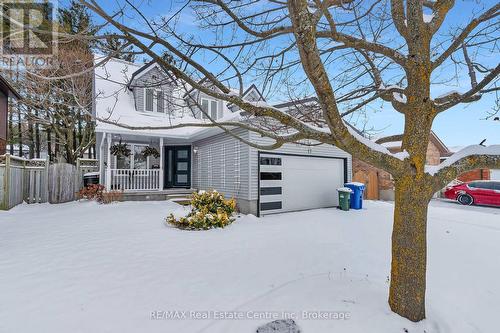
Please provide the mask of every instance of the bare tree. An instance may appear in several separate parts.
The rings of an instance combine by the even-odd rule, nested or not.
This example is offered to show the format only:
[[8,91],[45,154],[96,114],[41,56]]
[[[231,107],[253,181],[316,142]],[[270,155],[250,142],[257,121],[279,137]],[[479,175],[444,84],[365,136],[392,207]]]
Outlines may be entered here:
[[[109,29],[127,45],[134,45],[136,52],[151,58],[180,81],[209,95],[236,105],[248,115],[247,121],[213,122],[202,126],[217,126],[228,131],[234,126],[243,127],[274,140],[274,144],[265,147],[246,142],[261,149],[277,148],[288,142],[302,142],[309,140],[338,146],[360,159],[392,174],[395,181],[395,207],[392,240],[392,265],[389,303],[393,311],[413,321],[425,319],[426,263],[427,252],[426,231],[428,203],[434,194],[461,173],[475,168],[500,167],[499,146],[471,147],[454,156],[434,171],[425,167],[426,155],[432,124],[436,116],[459,104],[476,102],[486,93],[496,92],[499,72],[498,49],[500,3],[489,7],[478,5],[470,20],[463,24],[453,19],[454,0],[425,1],[421,0],[265,0],[259,1],[207,0],[189,1],[169,17],[146,17],[132,1],[126,0],[113,12],[108,12],[94,0],[79,0],[103,20],[102,30]],[[404,116],[403,153],[392,154],[382,146],[367,139],[349,126],[346,120],[363,110],[382,102]],[[264,93],[274,95],[292,90],[298,94],[313,94],[317,99],[321,115],[286,112],[261,102],[249,102],[242,98],[244,82],[259,82]],[[200,26],[193,34],[180,34],[177,24],[186,10],[195,13]],[[467,79],[470,86],[466,91],[449,93],[436,97],[431,91],[435,84],[445,86]],[[156,127],[200,126],[198,123]],[[141,129],[130,124],[117,124],[126,128]],[[211,84],[200,84],[202,78]]]
[[[94,123],[92,116],[92,80],[91,73],[81,74],[87,69],[93,67],[93,56],[91,52],[86,52],[77,44],[69,42],[59,46],[60,50],[56,58],[57,67],[51,68],[44,68],[39,70],[26,72],[24,79],[19,82],[23,85],[22,91],[26,92],[22,102],[27,117],[30,121],[42,125],[48,133],[48,141],[54,145],[55,150],[67,163],[75,164],[78,157],[89,150],[95,142]],[[46,77],[65,77],[57,80],[47,80]],[[49,155],[53,153],[49,151]]]

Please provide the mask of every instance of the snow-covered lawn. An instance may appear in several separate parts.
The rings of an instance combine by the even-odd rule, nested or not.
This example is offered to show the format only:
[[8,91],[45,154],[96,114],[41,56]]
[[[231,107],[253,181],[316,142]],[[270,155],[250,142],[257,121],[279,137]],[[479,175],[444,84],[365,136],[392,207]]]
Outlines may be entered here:
[[[500,309],[500,209],[486,208],[467,209],[450,203],[433,203],[429,215],[429,254],[427,320],[414,324],[391,313],[387,305],[392,204],[380,202],[367,202],[365,210],[345,212],[327,209],[269,216],[261,219],[246,215],[226,229],[202,232],[182,231],[163,225],[163,219],[169,212],[182,213],[183,208],[171,202],[135,202],[106,205],[82,202],[59,205],[24,205],[7,212],[0,212],[0,332],[121,332],[220,332],[249,333],[274,318],[238,320],[201,319],[151,320],[151,312],[160,311],[229,311],[226,315],[261,316],[279,315],[283,311],[294,317],[304,333],[347,332],[419,333],[450,332],[497,332]],[[332,316],[348,313],[349,320],[315,320],[303,318],[303,311],[314,317],[314,311],[328,311]]]

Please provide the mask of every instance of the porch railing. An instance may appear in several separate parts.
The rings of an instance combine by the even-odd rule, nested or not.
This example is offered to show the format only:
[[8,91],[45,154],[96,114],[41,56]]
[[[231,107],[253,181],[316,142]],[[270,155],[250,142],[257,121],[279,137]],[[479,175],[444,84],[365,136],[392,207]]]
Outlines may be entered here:
[[135,191],[144,190],[160,190],[160,169],[110,169],[110,184],[111,190]]

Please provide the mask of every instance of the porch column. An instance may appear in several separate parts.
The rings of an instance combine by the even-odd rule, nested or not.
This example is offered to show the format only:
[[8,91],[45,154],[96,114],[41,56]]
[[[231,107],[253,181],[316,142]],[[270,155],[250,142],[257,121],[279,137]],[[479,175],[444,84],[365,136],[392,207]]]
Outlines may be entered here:
[[99,150],[99,172],[100,182],[102,185],[102,182],[105,178],[104,157],[104,142],[106,138],[106,133],[103,132],[102,137],[100,141]]
[[163,137],[160,137],[160,166],[159,173],[160,171],[159,178],[159,189],[160,191],[164,189],[164,155],[163,157],[164,151],[163,147],[164,141]]
[[107,137],[107,159],[106,178],[106,190],[109,191],[111,190],[111,154],[110,150],[111,144],[111,134],[108,134]]

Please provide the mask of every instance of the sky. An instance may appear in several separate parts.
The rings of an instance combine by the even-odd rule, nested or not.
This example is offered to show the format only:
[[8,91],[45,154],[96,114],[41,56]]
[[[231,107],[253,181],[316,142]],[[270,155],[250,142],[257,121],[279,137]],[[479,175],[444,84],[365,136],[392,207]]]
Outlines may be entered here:
[[[495,96],[491,94],[472,104],[461,104],[437,116],[434,122],[433,130],[448,147],[464,146],[478,143],[485,139],[487,144],[500,144],[500,121],[494,121],[490,119],[485,119],[495,106]],[[385,103],[382,108],[377,108],[376,112],[370,111],[366,114],[366,128],[374,128],[379,132],[376,136],[382,136],[402,133],[404,125],[404,118]],[[452,10],[440,31],[450,29],[453,25],[468,22],[473,12],[480,11],[483,5],[487,8],[496,2],[492,0],[481,1],[479,6],[479,1],[473,0],[456,0],[456,6]],[[186,2],[178,0],[159,0],[145,1],[134,1],[140,5],[141,10],[146,17],[156,17],[171,14]],[[201,39],[210,38],[206,32],[202,32],[197,29],[196,17],[188,9],[184,10],[177,25],[178,30],[187,33],[191,33]],[[470,89],[468,79],[462,79],[446,85],[433,85],[433,96],[437,96],[452,90],[463,92]],[[497,48],[486,61],[487,66],[494,67],[500,62],[500,55]],[[106,9],[114,8],[113,2],[102,0],[98,2]],[[208,64],[209,69],[214,65],[213,72],[217,71],[216,65]],[[272,96],[274,100],[279,100],[281,96]],[[132,24],[133,20],[126,22]]]

